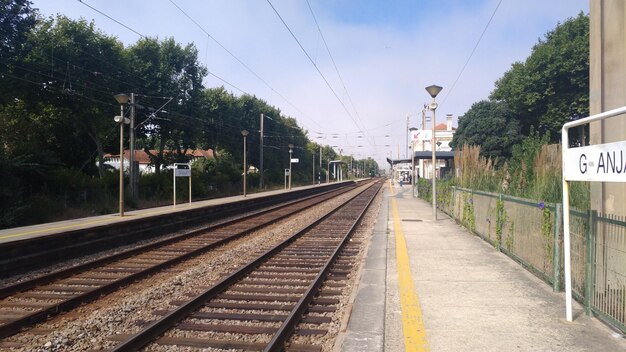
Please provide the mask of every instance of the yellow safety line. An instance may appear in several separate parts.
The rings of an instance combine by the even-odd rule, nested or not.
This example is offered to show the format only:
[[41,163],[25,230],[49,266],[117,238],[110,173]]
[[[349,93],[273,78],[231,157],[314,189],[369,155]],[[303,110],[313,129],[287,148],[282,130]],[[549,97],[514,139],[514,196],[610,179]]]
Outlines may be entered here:
[[[426,333],[419,301],[414,285],[410,269],[409,260],[405,238],[399,216],[396,199],[391,197],[392,212],[396,242],[397,267],[399,279],[399,289],[403,326],[403,331],[405,347],[405,351],[425,352],[429,350]],[[393,197],[393,187],[390,185]]]

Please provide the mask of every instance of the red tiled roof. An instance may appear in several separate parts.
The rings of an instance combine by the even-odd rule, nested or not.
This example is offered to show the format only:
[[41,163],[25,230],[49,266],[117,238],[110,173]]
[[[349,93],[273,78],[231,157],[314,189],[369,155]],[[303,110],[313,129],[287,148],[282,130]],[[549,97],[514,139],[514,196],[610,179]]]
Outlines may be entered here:
[[[214,153],[212,149],[203,150],[201,149],[194,150],[189,150],[184,154],[191,157],[196,158],[204,157],[209,159],[214,158]],[[135,150],[135,160],[139,162],[139,164],[150,164],[150,156],[143,150]],[[129,161],[130,158],[130,150],[124,150],[124,158]],[[119,157],[119,154],[110,154],[108,153],[103,156],[106,158]],[[157,155],[159,151],[155,150],[150,150],[151,155]],[[170,151],[164,151],[164,153],[174,153],[176,152]]]
[[[440,123],[435,126],[435,130],[438,131],[447,131],[447,123]],[[454,127],[452,127],[452,130],[456,130],[456,128]]]

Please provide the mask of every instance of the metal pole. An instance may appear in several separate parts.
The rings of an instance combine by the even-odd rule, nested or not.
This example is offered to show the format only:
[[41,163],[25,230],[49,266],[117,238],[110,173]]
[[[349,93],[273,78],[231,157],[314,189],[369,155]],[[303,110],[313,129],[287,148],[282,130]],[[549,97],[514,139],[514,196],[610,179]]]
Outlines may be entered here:
[[[563,223],[564,239],[563,243],[564,249],[564,272],[565,288],[566,310],[566,317],[567,321],[571,322],[573,321],[572,310],[572,291],[571,268],[570,228],[570,216],[569,193],[569,183],[563,176],[562,183]],[[569,146],[568,135],[568,130],[564,127],[562,130],[562,155],[565,155],[565,152]],[[562,161],[563,165],[561,169],[565,170],[565,158],[562,156]]]
[[[432,157],[432,202],[433,220],[436,221],[437,219],[437,210],[436,187],[436,162],[435,139],[435,124],[436,120],[435,116],[436,108],[432,110],[432,137],[431,141]],[[433,102],[436,100],[433,98]]]
[[247,175],[247,161],[246,154],[247,156],[246,141],[246,135],[244,135],[243,142],[244,143],[243,147],[243,151],[244,155],[243,158],[243,196],[246,197],[246,193]]
[[315,185],[315,153],[312,153],[312,185]]
[[320,144],[320,152],[319,163],[318,180],[318,184],[321,184],[321,179],[322,161],[322,147]]
[[135,201],[138,193],[136,188],[137,184],[136,180],[137,176],[135,173],[135,94],[130,92],[130,103],[131,101],[130,110],[130,127],[129,131],[130,155],[129,159],[130,161],[129,182],[131,197]]
[[259,163],[260,167],[260,172],[259,187],[262,191],[264,184],[264,171],[263,160],[264,132],[264,115],[265,114],[261,113],[260,118],[260,159]]
[[292,172],[292,165],[291,161],[292,157],[292,149],[290,149],[289,152],[289,176],[288,185],[288,189],[291,190]]
[[405,158],[408,157],[408,141],[409,123],[409,116],[407,113],[406,118],[406,125],[405,136],[406,134],[405,149],[406,153],[405,154]]
[[176,168],[177,168],[176,164],[174,164],[173,175],[173,207],[176,208]]
[[411,176],[412,192],[412,196],[415,197],[415,175],[415,152],[414,147],[415,149],[415,144],[412,135],[411,142]]
[[124,217],[124,158],[123,151],[124,151],[123,147],[124,121],[124,112],[123,105],[120,105],[121,110],[120,117],[120,160],[119,183],[119,211],[120,217]]
[[192,183],[191,168],[191,164],[189,164],[190,175],[189,176],[189,204],[191,207],[192,199]]
[[[422,109],[422,125],[421,127],[424,132],[425,129],[425,119],[426,121],[425,113],[425,109]],[[422,174],[422,178],[423,177],[425,176],[424,167],[424,160],[422,159],[420,159],[420,170]],[[425,141],[422,137],[422,150],[420,151],[425,151]]]

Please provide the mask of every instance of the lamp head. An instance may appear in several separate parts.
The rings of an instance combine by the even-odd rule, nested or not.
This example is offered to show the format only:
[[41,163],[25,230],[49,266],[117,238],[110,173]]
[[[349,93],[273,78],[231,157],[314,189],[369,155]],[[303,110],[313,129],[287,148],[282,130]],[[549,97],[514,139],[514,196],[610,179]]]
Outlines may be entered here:
[[123,121],[124,124],[128,124],[130,123],[130,119],[126,117],[119,116],[115,116],[114,119],[115,122],[117,123],[121,123]]
[[250,132],[246,130],[242,130],[241,132],[242,136],[246,137],[249,133]]
[[427,91],[431,96],[434,99],[439,93],[443,88],[443,87],[436,85],[432,85],[425,88]]
[[128,95],[127,95],[123,93],[114,95],[115,100],[121,105],[125,105],[124,104],[128,103],[129,99]]

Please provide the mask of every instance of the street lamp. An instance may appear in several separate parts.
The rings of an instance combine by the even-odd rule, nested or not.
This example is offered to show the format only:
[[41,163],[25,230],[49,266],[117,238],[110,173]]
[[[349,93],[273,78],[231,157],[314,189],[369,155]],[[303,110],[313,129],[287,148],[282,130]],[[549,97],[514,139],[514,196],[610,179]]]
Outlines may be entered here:
[[289,149],[289,178],[288,189],[291,190],[292,172],[292,160],[293,144],[290,144],[288,145]]
[[125,94],[115,94],[114,97],[120,105],[120,116],[115,116],[114,121],[120,124],[120,158],[119,181],[119,211],[120,217],[124,217],[124,165],[123,144],[124,124],[128,124],[130,121],[129,119],[124,117],[124,110],[123,106],[128,103],[129,97]]
[[431,142],[432,156],[432,200],[433,220],[436,221],[437,219],[437,215],[436,184],[436,168],[435,163],[436,163],[435,140],[435,131],[436,121],[435,112],[438,106],[435,99],[436,97],[443,88],[440,86],[432,85],[425,88],[427,92],[432,96],[432,102],[428,106],[429,110],[432,110],[433,114],[432,119],[432,138]]
[[246,138],[249,133],[247,130],[242,130],[241,133],[243,137],[243,173],[243,196],[246,197],[247,174],[247,147]]

